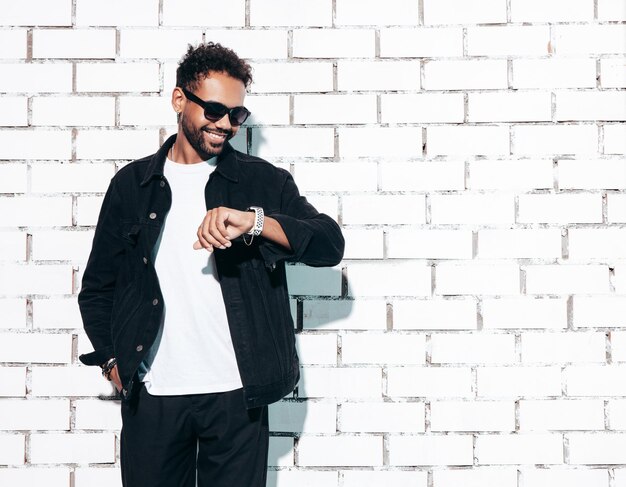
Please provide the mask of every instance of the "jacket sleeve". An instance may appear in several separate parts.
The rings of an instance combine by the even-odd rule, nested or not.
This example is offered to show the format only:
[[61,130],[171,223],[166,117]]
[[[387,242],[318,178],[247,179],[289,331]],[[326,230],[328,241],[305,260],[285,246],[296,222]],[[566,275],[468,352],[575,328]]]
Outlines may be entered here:
[[119,219],[120,200],[113,177],[104,196],[95,231],[90,254],[82,278],[81,290],[78,295],[78,303],[85,331],[94,349],[93,353],[81,354],[78,359],[85,365],[101,365],[114,355],[110,324],[116,278],[123,252],[123,245],[118,227]]
[[281,207],[279,212],[265,215],[276,219],[281,226],[291,246],[290,250],[272,241],[263,238],[259,240],[259,249],[267,267],[273,270],[276,262],[283,260],[294,262],[300,262],[314,267],[331,266],[338,264],[343,258],[345,242],[339,225],[329,216],[323,213],[319,213],[300,193],[291,174],[288,172],[281,191]]

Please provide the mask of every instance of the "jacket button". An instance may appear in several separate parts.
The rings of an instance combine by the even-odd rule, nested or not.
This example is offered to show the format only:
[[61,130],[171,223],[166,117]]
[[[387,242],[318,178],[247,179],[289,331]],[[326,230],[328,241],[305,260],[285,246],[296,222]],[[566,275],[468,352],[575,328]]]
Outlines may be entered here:
[[151,219],[155,219],[157,215],[156,214],[155,212],[151,212],[149,215],[150,220]]
[[158,299],[156,298],[154,299],[153,299],[152,303],[153,305],[157,305],[158,303]]
[[160,186],[163,187],[165,186],[165,182],[163,181],[164,180],[160,181]]
[[148,262],[148,260],[144,255],[143,260],[144,264],[147,264]]
[[141,352],[143,350],[143,346],[142,345],[138,345],[136,348],[137,353],[138,352]]

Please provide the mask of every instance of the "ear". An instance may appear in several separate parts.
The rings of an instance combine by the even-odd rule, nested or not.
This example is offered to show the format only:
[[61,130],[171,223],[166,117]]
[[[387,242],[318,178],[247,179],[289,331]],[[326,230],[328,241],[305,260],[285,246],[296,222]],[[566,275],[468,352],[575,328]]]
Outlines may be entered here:
[[180,87],[175,87],[172,93],[171,103],[174,110],[178,115],[183,111],[186,102],[186,98]]

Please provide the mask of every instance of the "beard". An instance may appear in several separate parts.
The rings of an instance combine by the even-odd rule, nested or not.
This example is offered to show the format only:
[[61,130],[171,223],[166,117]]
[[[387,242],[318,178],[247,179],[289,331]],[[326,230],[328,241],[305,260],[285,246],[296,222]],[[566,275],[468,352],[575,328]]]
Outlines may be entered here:
[[221,153],[224,147],[224,143],[232,137],[232,131],[223,131],[214,129],[210,129],[214,132],[227,135],[226,136],[223,141],[212,141],[207,139],[206,132],[207,126],[200,128],[196,128],[189,124],[184,116],[181,116],[181,124],[183,132],[189,143],[202,159],[206,160]]

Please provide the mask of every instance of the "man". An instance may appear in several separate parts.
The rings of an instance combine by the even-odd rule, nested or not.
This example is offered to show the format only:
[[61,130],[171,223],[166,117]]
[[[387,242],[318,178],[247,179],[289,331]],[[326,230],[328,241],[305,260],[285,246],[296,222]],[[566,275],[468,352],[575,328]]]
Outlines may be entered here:
[[178,117],[178,131],[154,154],[126,165],[112,178],[103,201],[78,300],[86,332],[95,350],[78,358],[86,365],[99,365],[122,394],[121,465],[123,484],[128,487],[193,487],[197,479],[199,487],[265,487],[268,440],[267,405],[292,392],[299,379],[299,367],[285,275],[285,260],[316,266],[334,266],[343,258],[344,242],[339,226],[328,216],[320,213],[300,195],[291,174],[261,159],[235,150],[229,142],[249,115],[243,104],[247,86],[252,82],[250,66],[221,44],[208,43],[190,47],[177,68],[177,84],[172,94],[172,105]]

